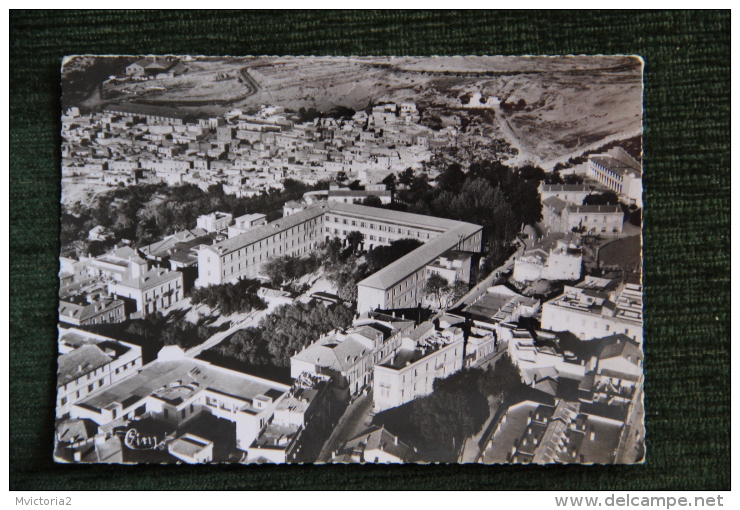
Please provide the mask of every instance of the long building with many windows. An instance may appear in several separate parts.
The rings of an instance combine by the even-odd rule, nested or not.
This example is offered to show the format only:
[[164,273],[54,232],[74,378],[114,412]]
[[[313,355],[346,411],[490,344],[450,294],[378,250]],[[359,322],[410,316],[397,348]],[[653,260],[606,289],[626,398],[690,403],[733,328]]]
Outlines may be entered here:
[[321,202],[264,225],[254,227],[239,235],[211,245],[202,245],[198,250],[199,275],[195,285],[203,286],[233,282],[241,278],[255,278],[259,276],[263,264],[272,257],[304,254],[315,248],[319,242],[337,237],[345,241],[350,231],[360,232],[364,238],[363,248],[370,249],[379,246],[388,246],[392,241],[408,238],[421,240],[424,244],[412,252],[358,283],[358,312],[362,313],[379,308],[385,309],[417,306],[422,300],[421,291],[426,280],[425,267],[449,250],[479,252],[482,245],[482,227],[464,222],[347,203]]

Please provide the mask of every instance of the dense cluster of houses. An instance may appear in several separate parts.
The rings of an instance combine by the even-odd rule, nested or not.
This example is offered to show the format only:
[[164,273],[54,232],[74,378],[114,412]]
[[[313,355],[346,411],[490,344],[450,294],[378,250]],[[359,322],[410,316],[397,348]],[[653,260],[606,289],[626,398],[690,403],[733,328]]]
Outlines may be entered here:
[[[283,178],[293,178],[309,184],[334,179],[341,173],[368,185],[376,184],[391,173],[411,168],[418,169],[432,157],[434,149],[448,144],[455,134],[453,127],[435,131],[419,124],[419,113],[413,103],[385,104],[373,107],[370,112],[360,111],[349,119],[319,118],[307,123],[281,107],[264,106],[254,115],[241,110],[233,110],[221,116],[195,115],[184,109],[133,103],[108,104],[100,113],[82,114],[78,108],[70,108],[62,118],[62,145],[63,177],[78,177],[88,182],[116,186],[127,186],[143,182],[192,183],[205,189],[212,184],[222,184],[227,195],[250,196],[271,188],[281,188]],[[159,71],[167,66],[156,62],[146,61],[128,66],[143,76],[155,65]],[[381,193],[381,200],[390,200],[386,193]]]

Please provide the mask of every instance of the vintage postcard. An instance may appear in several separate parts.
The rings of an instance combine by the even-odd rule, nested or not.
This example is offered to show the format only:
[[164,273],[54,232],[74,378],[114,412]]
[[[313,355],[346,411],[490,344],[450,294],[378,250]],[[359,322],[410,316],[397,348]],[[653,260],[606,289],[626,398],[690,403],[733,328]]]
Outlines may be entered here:
[[72,56],[62,65],[62,199],[55,460],[72,463],[569,463],[594,464],[636,463],[644,460],[642,265],[642,59],[630,56],[508,57],[202,57],[166,56]]

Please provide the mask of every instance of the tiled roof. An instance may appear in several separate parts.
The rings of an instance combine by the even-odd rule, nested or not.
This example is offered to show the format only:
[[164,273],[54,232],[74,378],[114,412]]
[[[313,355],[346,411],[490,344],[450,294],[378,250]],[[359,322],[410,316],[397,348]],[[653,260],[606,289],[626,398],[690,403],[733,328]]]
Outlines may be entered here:
[[554,210],[559,213],[567,207],[568,203],[560,198],[552,196],[542,201],[543,205]]
[[57,388],[87,374],[110,363],[111,359],[96,345],[84,345],[76,349],[58,357]]
[[342,455],[336,459],[340,462],[352,462],[352,453],[360,453],[362,462],[374,462],[374,456],[365,457],[365,452],[370,452],[376,450],[380,450],[399,459],[401,462],[409,462],[412,458],[414,452],[412,448],[401,441],[395,436],[383,428],[378,426],[374,426],[369,429],[358,436],[346,442],[341,451]]
[[83,320],[100,314],[123,305],[123,301],[108,299],[104,299],[93,303],[78,304],[66,301],[60,301],[58,311],[60,316],[67,317],[78,320]]
[[165,269],[155,268],[140,276],[129,280],[118,283],[116,285],[133,288],[141,290],[151,288],[156,286],[182,277],[182,274],[178,271],[169,271]]
[[547,192],[583,192],[590,191],[591,189],[590,185],[580,184],[542,184],[542,191]]
[[346,372],[372,351],[371,347],[361,340],[361,334],[356,332],[348,332],[343,340],[334,335],[325,337],[307,347],[295,355],[293,359],[317,365],[318,366],[330,368],[339,372]]
[[431,216],[417,214],[361,205],[338,202],[329,202],[328,207],[334,212],[353,214],[366,219],[373,219],[384,220],[392,222],[398,222],[414,226],[443,230],[446,230],[465,223],[459,221]]
[[[121,403],[132,397],[142,398],[154,394],[174,382],[180,382],[186,390],[189,386],[194,392],[204,389],[233,397],[249,403],[258,395],[269,394],[273,396],[273,401],[290,388],[278,383],[212,365],[196,359],[185,358],[180,360],[168,361],[155,361],[145,366],[140,372],[112,385],[93,395],[82,400],[81,404],[93,408],[100,409],[117,402]],[[252,404],[246,404],[247,408]]]
[[568,205],[569,212],[580,213],[606,213],[604,214],[613,213],[622,213],[622,208],[618,205]]
[[361,286],[385,290],[393,286],[406,277],[428,264],[432,263],[442,253],[457,246],[461,237],[469,237],[483,228],[479,226],[461,222],[454,222],[450,229],[434,238],[413,251],[358,283]]
[[244,233],[207,247],[205,248],[219,255],[224,255],[240,249],[296,226],[308,220],[319,217],[327,212],[328,208],[323,204],[316,204],[296,213],[269,223],[265,225],[255,227]]
[[589,156],[589,160],[594,162],[611,171],[617,174],[631,174],[639,176],[641,173],[640,169],[635,168],[611,156],[605,156]]
[[329,197],[362,197],[375,196],[379,197],[384,196],[391,196],[391,192],[388,190],[347,190],[342,189],[338,190],[331,190],[327,193]]

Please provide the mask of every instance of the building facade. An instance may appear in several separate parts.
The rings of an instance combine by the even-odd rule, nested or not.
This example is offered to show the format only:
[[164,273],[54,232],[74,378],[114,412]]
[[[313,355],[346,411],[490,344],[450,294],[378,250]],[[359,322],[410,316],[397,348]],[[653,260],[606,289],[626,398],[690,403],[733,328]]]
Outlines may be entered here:
[[587,276],[583,282],[575,286],[565,286],[563,294],[545,303],[542,308],[542,317],[541,324],[543,329],[554,331],[569,331],[583,340],[589,340],[621,333],[641,344],[642,340],[642,286],[639,280],[631,278],[616,280]]
[[373,408],[376,413],[401,405],[418,397],[426,395],[433,391],[433,383],[436,378],[444,378],[462,369],[464,356],[464,340],[462,328],[452,327],[438,332],[431,322],[424,322],[404,337],[401,346],[387,362],[375,365],[373,379]]
[[577,205],[566,202],[556,197],[551,197],[543,201],[543,217],[546,228],[549,232],[566,233],[578,231],[586,235],[617,235],[622,233],[624,217],[624,213],[619,205]]
[[173,427],[178,428],[202,413],[207,413],[235,424],[236,448],[246,451],[267,425],[278,403],[289,386],[212,365],[200,360],[188,358],[179,349],[179,356],[170,353],[147,365],[133,376],[120,381],[73,404],[69,412],[72,418],[90,419],[102,427],[117,420],[124,422],[138,418],[149,417]]
[[110,323],[118,323],[126,320],[126,315],[123,301],[103,297],[97,300],[93,300],[90,302],[78,303],[68,300],[61,300],[59,304],[59,320],[66,323],[77,326]]
[[411,238],[424,242],[422,246],[366,279],[358,284],[358,312],[363,313],[380,307],[384,309],[415,306],[422,301],[420,293],[426,279],[425,268],[449,249],[479,253],[482,245],[482,227],[462,222],[353,204],[335,203],[319,203],[262,226],[255,227],[244,233],[210,246],[201,246],[198,259],[199,274],[196,285],[201,286],[233,282],[241,278],[258,278],[263,263],[273,257],[289,255],[298,256],[309,252],[321,242],[336,237],[345,241],[349,232],[358,231],[364,236],[363,248],[371,249],[377,246],[388,246],[393,240]]
[[72,328],[67,330],[61,329],[58,344],[59,355],[58,360],[56,417],[60,418],[68,414],[73,404],[135,373],[142,365],[141,347],[88,332]]
[[620,147],[609,150],[606,154],[594,155],[589,156],[588,165],[588,176],[606,186],[627,202],[642,207],[642,168],[641,164]]
[[121,282],[109,283],[108,288],[109,293],[114,296],[133,300],[136,304],[136,311],[145,316],[160,311],[165,310],[184,297],[183,276],[181,272],[160,268],[155,268],[140,276]]
[[552,197],[555,197],[567,202],[578,205],[583,204],[584,199],[592,193],[592,189],[591,186],[583,184],[578,185],[558,184],[547,184],[543,183],[538,188],[542,201]]

